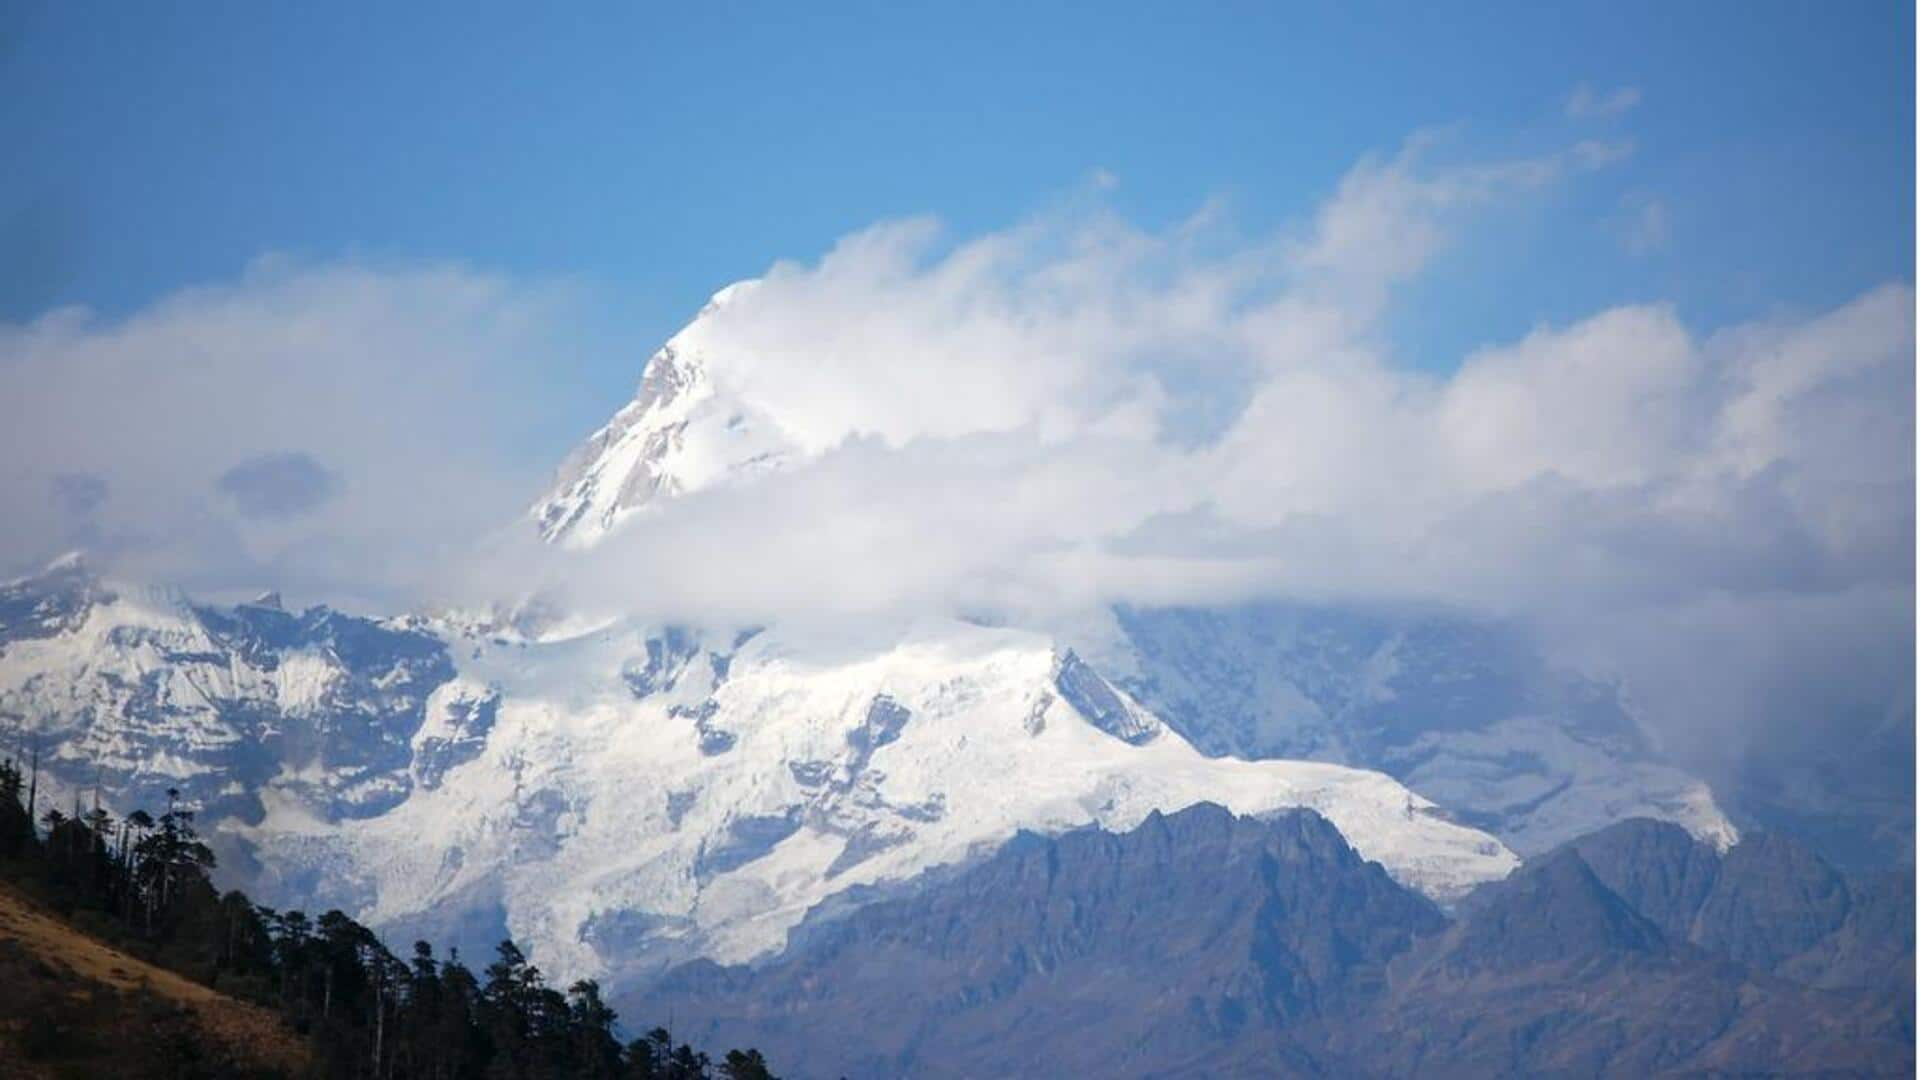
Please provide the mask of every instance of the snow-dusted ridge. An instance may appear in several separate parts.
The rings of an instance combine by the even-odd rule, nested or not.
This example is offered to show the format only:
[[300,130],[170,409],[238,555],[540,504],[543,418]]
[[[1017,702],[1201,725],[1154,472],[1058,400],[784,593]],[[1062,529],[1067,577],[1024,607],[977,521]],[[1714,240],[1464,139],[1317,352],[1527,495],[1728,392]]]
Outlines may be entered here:
[[[989,852],[1022,828],[1051,832],[1090,824],[1127,829],[1150,813],[1211,800],[1248,815],[1301,806],[1317,809],[1398,879],[1443,899],[1508,872],[1518,861],[1497,839],[1447,820],[1434,805],[1383,774],[1318,763],[1208,760],[1171,732],[1143,740],[1109,732],[1072,703],[1098,676],[1081,664],[1079,686],[1060,678],[1066,655],[1044,636],[941,619],[896,626],[779,628],[749,635],[652,632],[629,626],[539,646],[462,644],[461,675],[443,691],[451,702],[498,694],[483,751],[385,815],[336,826],[275,813],[247,832],[267,863],[317,860],[348,869],[366,882],[365,914],[384,926],[444,919],[448,905],[502,908],[508,929],[562,969],[618,976],[699,954],[736,962],[774,951],[812,907],[856,887],[892,884]],[[1110,686],[1136,719],[1158,723]]]
[[69,567],[0,591],[0,709],[52,743],[48,766],[77,786],[98,776],[111,802],[130,807],[175,786],[201,807],[233,869],[268,903],[340,906],[393,931],[428,928],[474,940],[509,931],[552,969],[621,978],[699,955],[739,961],[772,951],[813,907],[862,887],[894,885],[990,851],[1020,829],[1128,828],[1149,813],[1211,800],[1250,815],[1299,805],[1317,809],[1397,878],[1442,899],[1511,870],[1514,854],[1383,774],[1316,762],[1209,760],[1074,653],[1042,634],[941,619],[780,626],[761,631],[658,629],[625,622],[537,641],[469,620],[365,620],[318,608],[294,615],[271,605],[198,606],[173,593],[126,590]]
[[362,619],[320,607],[296,614],[262,602],[226,608],[198,605],[177,590],[104,582],[77,560],[62,560],[40,575],[0,585],[0,734],[17,754],[33,742],[45,746],[48,767],[78,786],[99,783],[115,803],[157,805],[165,788],[178,785],[213,818],[255,816],[263,792],[277,791],[330,819],[377,813],[404,798],[408,788],[409,740],[427,695],[454,672],[444,648],[414,620]]

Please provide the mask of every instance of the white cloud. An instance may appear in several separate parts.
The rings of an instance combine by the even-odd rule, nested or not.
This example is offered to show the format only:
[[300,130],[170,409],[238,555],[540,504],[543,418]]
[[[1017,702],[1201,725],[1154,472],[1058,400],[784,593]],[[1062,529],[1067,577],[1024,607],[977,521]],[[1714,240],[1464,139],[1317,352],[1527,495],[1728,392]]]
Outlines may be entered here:
[[[1542,618],[1813,586],[1912,591],[1903,547],[1912,537],[1911,290],[1892,285],[1818,318],[1698,334],[1665,305],[1619,307],[1474,353],[1446,377],[1399,368],[1381,334],[1378,281],[1302,274],[1297,254],[1325,236],[1215,257],[1186,230],[1152,236],[1100,218],[1030,226],[941,250],[925,222],[875,229],[844,242],[816,266],[784,264],[718,316],[720,377],[805,448],[809,463],[759,481],[663,503],[593,556],[566,555],[546,571],[579,597],[686,618],[723,610],[743,619],[822,609],[1058,610],[1104,601],[1175,602],[1278,593],[1435,601]],[[1194,371],[1200,385],[1233,398],[1203,439],[1176,437]]]
[[[60,475],[90,477],[85,541],[126,572],[213,588],[265,587],[280,579],[292,590],[393,594],[410,588],[438,553],[459,549],[537,485],[545,467],[524,460],[528,431],[554,404],[538,366],[564,346],[565,295],[449,267],[303,266],[264,261],[233,285],[187,290],[122,321],[106,321],[80,310],[57,311],[26,325],[0,326],[0,426],[9,432],[9,450],[0,466],[0,502],[8,508],[9,526],[0,540],[0,567],[17,567],[76,539],[71,506],[52,497]],[[277,478],[259,462],[290,461],[291,450],[307,465],[306,490],[268,490]],[[298,505],[298,515],[250,512]]]
[[1616,117],[1631,110],[1641,102],[1641,91],[1635,86],[1622,87],[1609,93],[1596,92],[1589,84],[1581,83],[1570,95],[1565,106],[1566,115],[1576,119],[1594,119]]
[[[1204,220],[1149,234],[1102,215],[1056,218],[949,246],[926,221],[878,227],[845,240],[816,265],[784,264],[722,313],[723,380],[806,448],[797,468],[664,503],[588,555],[514,551],[481,566],[476,579],[495,584],[533,559],[545,585],[582,601],[674,618],[768,619],[795,612],[946,611],[1046,620],[1095,603],[1226,603],[1263,595],[1454,605],[1531,620],[1589,663],[1627,676],[1671,740],[1737,751],[1739,733],[1778,720],[1754,675],[1884,701],[1896,695],[1913,634],[1913,290],[1896,283],[1814,316],[1703,331],[1661,303],[1610,308],[1476,351],[1445,375],[1402,367],[1386,329],[1394,288],[1432,266],[1451,235],[1513,193],[1537,190],[1608,157],[1582,148],[1523,162],[1441,168],[1414,151],[1360,165],[1300,231],[1268,244],[1235,244]],[[1847,629],[1856,651],[1811,646],[1795,618]],[[1211,396],[1210,423],[1185,431],[1195,396]]]
[[1484,209],[1488,204],[1542,188],[1571,174],[1605,167],[1631,154],[1631,145],[1624,141],[1586,140],[1558,152],[1535,157],[1447,167],[1430,167],[1426,160],[1441,139],[1431,132],[1413,136],[1394,158],[1366,158],[1344,176],[1333,196],[1317,212],[1309,237],[1289,252],[1296,271],[1342,287],[1349,302],[1378,298],[1385,289],[1422,271],[1447,241],[1449,228],[1468,213]]
[[1204,328],[1225,300],[1219,288],[1196,283],[1197,294],[1173,296],[1137,280],[1154,260],[1179,258],[1176,245],[1148,238],[1097,218],[1064,228],[1042,223],[938,252],[939,230],[928,220],[879,226],[842,240],[816,267],[777,264],[752,290],[713,315],[706,348],[731,360],[715,373],[729,391],[776,420],[801,447],[818,453],[850,435],[872,434],[895,446],[911,439],[1033,427],[1062,437],[1112,425],[1128,426],[1147,387],[1132,371],[1125,353]]
[[[536,589],[657,616],[758,621],[796,612],[933,611],[1048,617],[1092,604],[1226,602],[1264,595],[1434,602],[1518,615],[1550,628],[1572,649],[1622,667],[1672,712],[1698,707],[1697,731],[1729,732],[1759,693],[1746,669],[1802,653],[1805,685],[1850,686],[1845,650],[1811,647],[1796,625],[1847,626],[1876,688],[1913,638],[1913,290],[1896,283],[1814,316],[1703,330],[1660,303],[1613,308],[1477,350],[1444,375],[1402,367],[1388,329],[1394,289],[1428,271],[1474,217],[1618,158],[1624,144],[1583,144],[1528,160],[1443,166],[1421,138],[1397,155],[1361,162],[1300,227],[1266,243],[1238,241],[1212,211],[1158,233],[1082,208],[955,244],[930,220],[883,224],[846,238],[815,264],[781,263],[711,320],[717,379],[804,452],[796,469],[669,501],[587,554],[542,549],[517,515],[551,461],[528,457],[527,433],[553,406],[545,358],[566,346],[566,312],[553,292],[451,268],[265,267],[230,287],[189,292],[118,324],[67,311],[0,332],[0,419],[15,439],[0,489],[14,516],[4,555],[16,561],[85,533],[141,574],[175,580],[508,600]],[[216,479],[242,462],[299,450],[340,478],[336,496],[289,518],[244,517],[214,497]]]

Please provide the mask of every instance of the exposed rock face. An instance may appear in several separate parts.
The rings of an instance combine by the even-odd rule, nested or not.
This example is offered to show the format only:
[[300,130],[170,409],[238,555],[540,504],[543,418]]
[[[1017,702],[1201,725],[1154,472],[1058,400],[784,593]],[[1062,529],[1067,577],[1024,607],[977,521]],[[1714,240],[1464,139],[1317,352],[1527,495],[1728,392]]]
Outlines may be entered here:
[[[1386,960],[1445,923],[1433,904],[1395,885],[1378,865],[1362,861],[1327,821],[1308,811],[1287,812],[1261,822],[1203,804],[1165,817],[1156,813],[1127,835],[1085,829],[1049,839],[1026,833],[988,862],[921,896],[870,906],[820,929],[798,953],[758,973],[702,965],[682,970],[635,1005],[649,1014],[669,1008],[690,1031],[755,1030],[801,1076],[1018,1075],[1042,1062],[1060,1075],[1142,1074],[1175,1066],[1191,1055],[1362,1005],[1379,991]],[[1301,1068],[1314,1060],[1303,1049],[1289,1048]]]
[[1058,662],[1054,683],[1061,697],[1101,730],[1129,744],[1140,745],[1150,741],[1161,733],[1162,725],[1149,713],[1121,697],[1109,683],[1070,650]]
[[1569,847],[1614,891],[1659,926],[1664,934],[1676,941],[1690,941],[1696,918],[1718,881],[1722,859],[1716,851],[1696,841],[1683,830],[1668,823],[1637,819],[1606,828],[1572,842]]
[[1849,880],[1800,842],[1781,834],[1753,834],[1723,856],[1668,823],[1639,820],[1620,823],[1569,845],[1609,887],[1654,921],[1671,941],[1691,943],[1760,970],[1823,988],[1859,986],[1895,989],[1913,982],[1913,875],[1889,873]]
[[1815,1072],[1845,1075],[1904,1075],[1914,1068],[1910,981],[1903,994],[1858,990],[1827,993],[1747,968],[1724,955],[1668,939],[1655,923],[1610,890],[1576,852],[1567,848],[1532,863],[1508,881],[1487,887],[1461,920],[1444,934],[1422,942],[1392,964],[1392,989],[1362,1016],[1334,1025],[1332,1044],[1338,1053],[1374,1074],[1397,1076],[1644,1076],[1686,1074],[1763,1074]]
[[[1808,980],[1795,973],[1805,951],[1767,971],[1663,929],[1663,921],[1722,927],[1718,939],[1769,950],[1820,923],[1829,905],[1822,875],[1774,840],[1740,845],[1725,860],[1672,825],[1632,822],[1544,856],[1468,899],[1454,923],[1357,856],[1326,822],[1303,810],[1255,821],[1205,805],[1147,821],[1124,836],[1086,830],[1047,839],[1026,835],[983,865],[801,934],[785,956],[756,970],[700,964],[678,970],[630,1003],[655,1015],[671,1011],[690,1033],[723,1039],[749,1032],[799,1076],[968,1076],[1030,1073],[1038,1062],[1064,1076],[1613,1076],[1827,1070],[1849,1075],[1906,1075],[1913,1069],[1911,891],[1905,901],[1906,930],[1894,926],[1901,898],[1866,890],[1869,912],[1815,939],[1828,954],[1905,951],[1907,976],[1898,986],[1824,969]],[[1735,902],[1764,886],[1774,899]]]
[[1472,906],[1451,933],[1439,957],[1450,975],[1469,976],[1591,961],[1616,962],[1631,956],[1667,957],[1670,946],[1655,924],[1606,887],[1578,855],[1565,850],[1541,857]]

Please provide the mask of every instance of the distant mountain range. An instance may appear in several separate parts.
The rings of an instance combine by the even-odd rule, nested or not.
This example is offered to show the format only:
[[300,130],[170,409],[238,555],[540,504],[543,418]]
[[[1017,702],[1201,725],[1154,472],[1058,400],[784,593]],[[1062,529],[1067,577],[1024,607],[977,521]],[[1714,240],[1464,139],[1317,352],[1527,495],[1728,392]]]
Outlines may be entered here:
[[1482,886],[1450,917],[1357,855],[1326,820],[1304,809],[1256,821],[1206,804],[1148,820],[1124,835],[1088,829],[1049,837],[1025,834],[985,862],[909,897],[878,903],[804,934],[777,960],[748,970],[701,963],[680,968],[633,998],[637,1007],[674,1013],[685,1030],[720,1040],[748,1031],[799,1076],[899,1077],[1022,1075],[1037,1061],[1065,1076],[1395,1076],[1910,1075],[1914,1066],[1912,878],[1850,881],[1785,837],[1750,837],[1723,855],[1668,824],[1635,818],[1533,859],[1509,879]]

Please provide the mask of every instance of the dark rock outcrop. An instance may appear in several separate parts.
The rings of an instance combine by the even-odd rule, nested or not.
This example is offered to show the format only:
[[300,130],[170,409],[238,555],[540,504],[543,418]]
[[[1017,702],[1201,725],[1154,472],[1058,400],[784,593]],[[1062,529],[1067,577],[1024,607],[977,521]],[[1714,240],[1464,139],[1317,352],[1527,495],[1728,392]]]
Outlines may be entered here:
[[1689,943],[1756,969],[1821,989],[1860,987],[1894,991],[1914,985],[1914,890],[1911,872],[1889,872],[1850,880],[1796,839],[1777,833],[1752,835],[1723,856],[1669,823],[1633,819],[1568,844],[1608,887],[1657,924],[1670,940]]
[[1388,1076],[1648,1076],[1682,1074],[1772,1075],[1782,1072],[1830,1071],[1842,1075],[1896,1075],[1912,1070],[1913,1046],[1907,998],[1863,990],[1826,993],[1776,977],[1682,940],[1675,940],[1606,884],[1574,849],[1566,848],[1526,866],[1507,881],[1485,887],[1454,927],[1417,945],[1392,964],[1391,989],[1366,1014],[1331,1025],[1331,1046],[1364,1074]]

